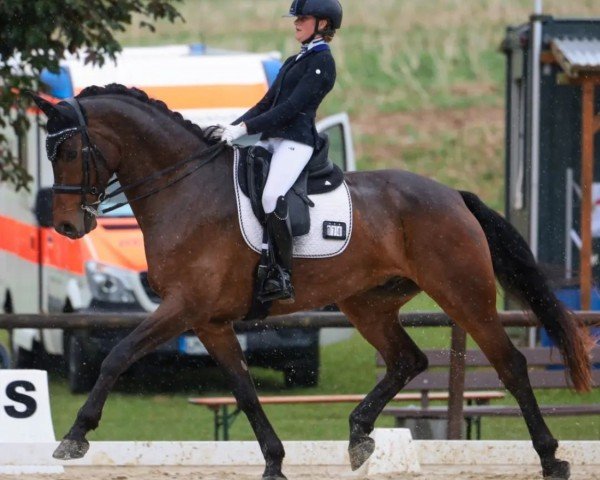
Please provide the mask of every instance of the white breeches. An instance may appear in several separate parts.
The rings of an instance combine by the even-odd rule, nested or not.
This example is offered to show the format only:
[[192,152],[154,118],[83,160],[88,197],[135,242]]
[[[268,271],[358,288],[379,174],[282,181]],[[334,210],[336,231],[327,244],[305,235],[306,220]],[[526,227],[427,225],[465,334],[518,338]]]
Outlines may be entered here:
[[262,205],[265,213],[270,213],[275,210],[278,197],[285,195],[293,185],[311,157],[314,149],[308,145],[281,138],[272,138],[267,140],[262,140],[256,143],[256,145],[264,148],[273,154],[268,176],[262,197]]

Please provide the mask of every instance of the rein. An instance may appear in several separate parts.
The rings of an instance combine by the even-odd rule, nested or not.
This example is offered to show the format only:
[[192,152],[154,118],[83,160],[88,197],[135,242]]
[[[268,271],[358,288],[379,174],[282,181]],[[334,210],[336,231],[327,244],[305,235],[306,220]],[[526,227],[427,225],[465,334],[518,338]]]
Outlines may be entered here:
[[[184,165],[209,153],[211,154],[198,164],[195,168],[171,181],[165,185],[138,196],[130,200],[125,201],[106,209],[102,209],[102,213],[106,213],[112,211],[125,205],[148,197],[165,189],[186,178],[205,165],[209,163],[221,153],[227,145],[224,143],[219,143],[210,147],[197,151],[189,157],[166,168],[156,172],[151,175],[129,185],[121,187],[107,195],[103,196],[102,201],[112,198],[120,194],[137,187],[158,179],[162,176],[171,172]],[[117,181],[113,180],[107,186],[107,188]]]
[[[118,181],[114,179],[104,188],[90,184],[90,166],[93,162],[96,173],[96,177],[98,181],[98,164],[96,160],[98,157],[108,171],[108,165],[99,148],[90,141],[87,125],[79,103],[74,97],[65,100],[76,112],[79,123],[78,127],[69,129],[69,135],[80,133],[82,137],[82,160],[83,177],[81,185],[74,185],[54,184],[52,188],[55,193],[66,194],[80,194],[82,198],[81,208],[85,211],[86,215],[95,216],[99,214],[97,206],[104,201],[115,197],[134,188],[145,185],[162,177],[195,160],[208,155],[208,157],[201,161],[195,168],[159,187],[126,201],[112,206],[106,209],[102,209],[102,213],[107,213],[128,204],[148,197],[170,187],[189,176],[213,160],[226,148],[226,144],[221,142],[195,152],[190,156],[170,166],[158,171],[127,186],[122,186],[107,195],[105,190]],[[86,197],[87,194],[96,195],[98,200],[89,204]],[[62,135],[62,131],[54,135]]]

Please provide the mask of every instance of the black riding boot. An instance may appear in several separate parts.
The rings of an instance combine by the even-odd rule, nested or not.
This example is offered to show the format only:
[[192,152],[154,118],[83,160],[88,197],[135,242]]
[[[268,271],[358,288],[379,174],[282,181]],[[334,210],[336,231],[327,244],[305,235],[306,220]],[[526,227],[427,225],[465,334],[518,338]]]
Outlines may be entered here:
[[284,196],[279,197],[275,211],[266,215],[266,229],[268,238],[269,254],[271,261],[270,268],[259,295],[259,299],[263,302],[271,300],[286,300],[291,304],[294,300],[294,291],[291,282],[291,269],[293,245],[293,241],[287,203]]

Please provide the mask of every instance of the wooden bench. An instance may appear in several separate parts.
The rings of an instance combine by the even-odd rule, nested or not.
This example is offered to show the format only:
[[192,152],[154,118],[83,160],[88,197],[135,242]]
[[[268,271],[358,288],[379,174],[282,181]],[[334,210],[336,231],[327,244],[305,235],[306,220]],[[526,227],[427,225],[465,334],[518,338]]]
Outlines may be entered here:
[[[234,420],[240,412],[235,397],[188,398],[189,403],[205,406],[214,412],[214,440],[229,440],[229,430]],[[277,404],[312,404],[353,403],[358,404],[366,396],[359,394],[342,394],[338,395],[313,395],[291,396],[262,396],[258,398],[262,405]],[[448,392],[442,391],[425,393],[411,392],[401,393],[395,396],[393,401],[402,401],[407,402],[416,401],[426,404],[432,400],[448,401],[449,396]],[[489,404],[490,400],[502,398],[506,395],[498,391],[470,391],[465,393],[465,399],[470,402],[474,402],[479,405]],[[235,410],[229,411],[229,406],[236,406]]]
[[[569,388],[565,370],[562,367],[562,358],[558,350],[547,347],[520,348],[527,360],[531,384],[534,389],[557,389]],[[415,390],[431,399],[436,391],[448,389],[450,380],[449,369],[451,353],[447,350],[426,350],[425,352],[429,360],[429,369],[418,376],[406,385],[403,391]],[[478,350],[465,350],[464,399],[469,400],[469,390],[482,391],[504,389],[503,385],[482,352]],[[467,423],[467,438],[471,438],[471,429],[474,424],[477,429],[477,438],[481,439],[481,418],[487,416],[522,416],[519,407],[515,405],[482,405],[468,401],[462,412],[463,418]],[[394,416],[398,426],[404,419],[448,419],[448,408],[444,406],[430,406],[421,402],[420,407],[387,407],[382,414]],[[600,414],[600,404],[544,405],[540,406],[543,415],[564,416]],[[596,347],[592,353],[593,364],[600,364],[600,347]],[[594,385],[600,385],[600,368],[595,368],[592,373]],[[376,363],[381,367],[385,366],[379,355]]]

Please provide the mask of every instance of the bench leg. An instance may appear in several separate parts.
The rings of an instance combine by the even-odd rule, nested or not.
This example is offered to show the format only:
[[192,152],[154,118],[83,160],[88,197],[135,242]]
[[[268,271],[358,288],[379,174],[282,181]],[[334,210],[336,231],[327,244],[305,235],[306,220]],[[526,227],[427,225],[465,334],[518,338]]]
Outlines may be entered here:
[[465,418],[466,424],[466,436],[467,440],[471,440],[472,438],[472,427],[473,421],[472,417],[467,417]]
[[227,405],[223,405],[218,409],[214,410],[214,437],[215,441],[223,440],[228,442],[229,438],[229,430],[231,426],[241,411],[240,409],[236,409],[231,413],[229,413]]

